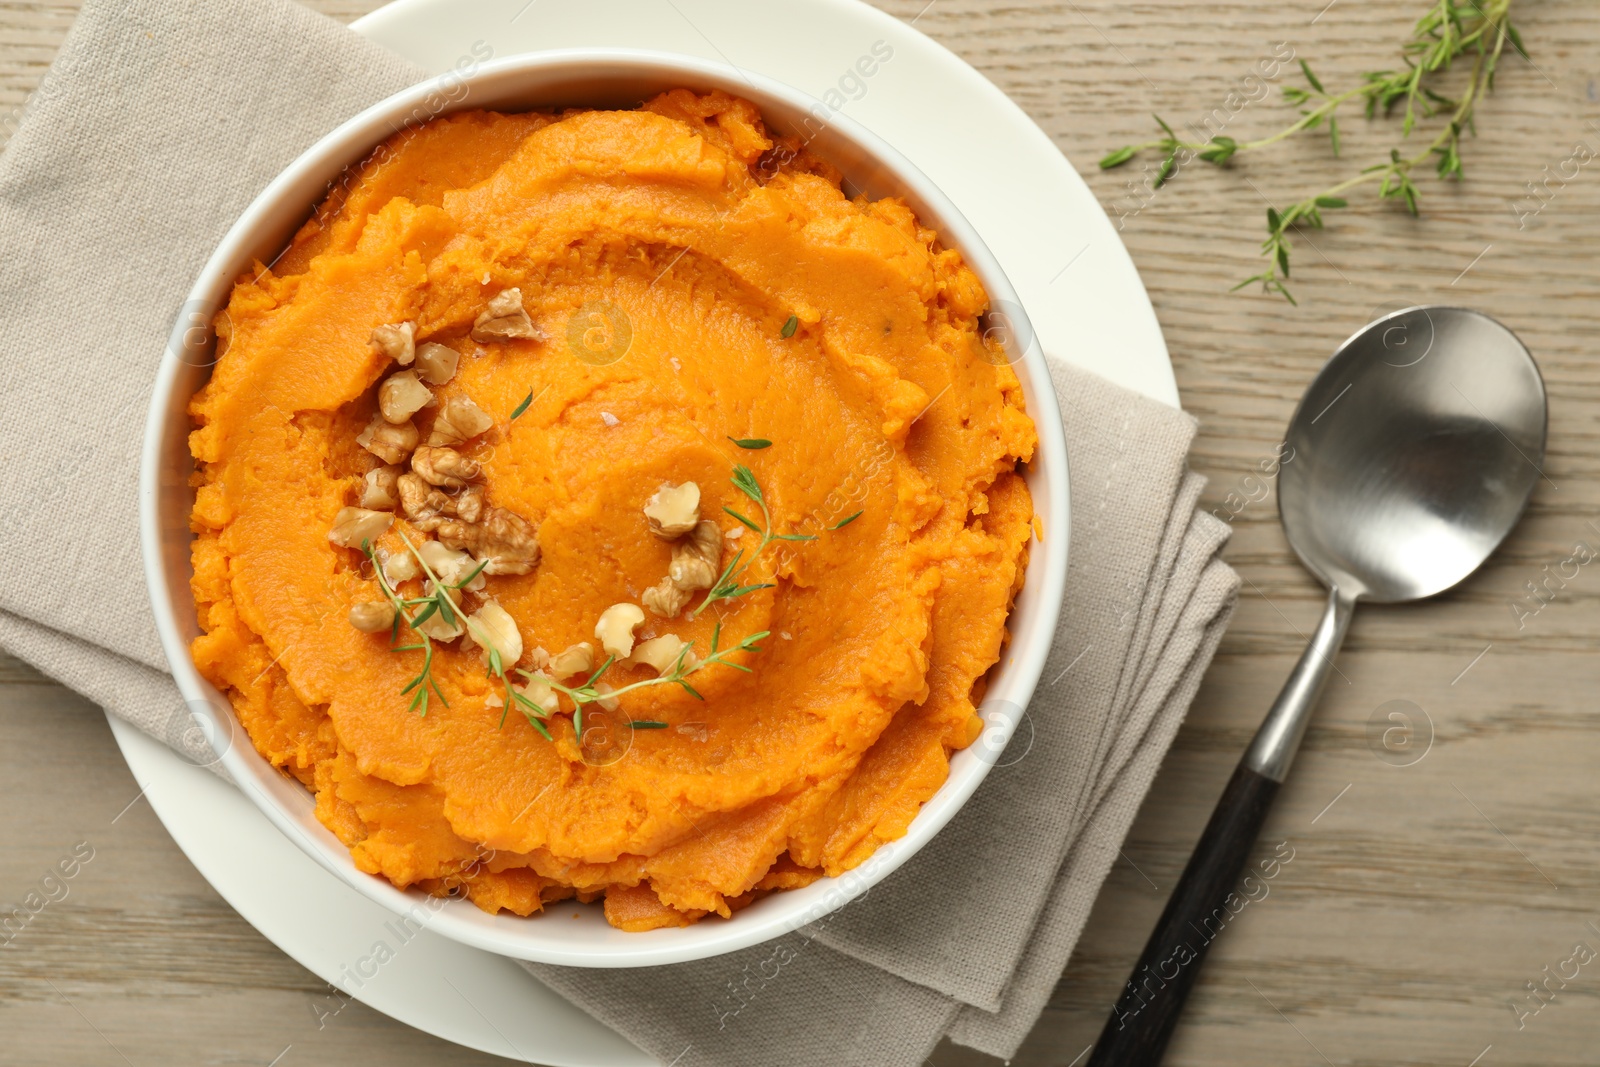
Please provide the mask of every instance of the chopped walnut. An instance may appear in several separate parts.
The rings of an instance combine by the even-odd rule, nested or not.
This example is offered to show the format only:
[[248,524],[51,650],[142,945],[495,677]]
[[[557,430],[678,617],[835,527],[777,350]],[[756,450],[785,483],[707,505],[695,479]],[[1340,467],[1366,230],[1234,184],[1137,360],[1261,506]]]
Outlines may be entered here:
[[522,657],[523,641],[515,619],[496,601],[491,599],[486,601],[470,618],[473,625],[468,629],[473,639],[484,645],[481,656],[485,665],[489,665],[491,649],[497,652],[503,669],[508,670]]
[[645,621],[644,611],[632,603],[620,603],[607,608],[601,615],[595,627],[595,635],[607,655],[622,659],[627,657],[632,653],[634,645],[633,631]]
[[557,679],[589,674],[594,668],[594,646],[588,642],[580,642],[570,646],[562,652],[550,658],[549,669],[552,676]]
[[454,503],[449,496],[432,487],[417,474],[407,472],[398,476],[396,483],[396,491],[399,498],[401,510],[412,525],[425,532],[433,532],[445,518],[454,513]]
[[488,561],[485,573],[493,575],[529,573],[538,562],[540,553],[536,528],[516,514],[499,507],[490,506],[485,509],[483,521],[477,524],[448,519],[438,525],[436,532],[439,541],[451,547],[469,551],[479,559]]
[[390,630],[394,624],[395,612],[393,605],[386,601],[366,601],[353,604],[348,613],[349,622],[356,630],[366,633],[377,633]]
[[397,481],[404,469],[393,465],[377,468],[365,474],[359,504],[364,509],[392,511],[399,503]]
[[721,559],[723,540],[722,532],[714,521],[707,519],[697,523],[690,534],[674,543],[667,576],[643,594],[641,600],[653,613],[666,618],[676,617],[690,601],[696,591],[710,588],[716,579]]
[[550,679],[534,673],[523,686],[514,686],[514,690],[537,704],[548,715],[555,715],[559,710],[559,701],[556,693],[550,684]]
[[472,339],[480,343],[517,339],[544,340],[545,336],[541,330],[533,324],[523,305],[522,295],[519,288],[508,288],[501,292],[487,304],[484,311],[477,316],[471,331]]
[[340,509],[327,536],[331,543],[348,548],[361,548],[364,542],[374,541],[388,529],[394,519],[390,512],[377,511],[356,507],[345,507]]
[[672,582],[682,589],[693,590],[709,589],[716,579],[723,548],[723,539],[720,527],[713,520],[701,520],[689,535],[675,544],[668,574]]
[[[659,675],[668,673],[677,663],[679,655],[685,647],[685,642],[676,635],[668,634],[639,643],[627,660],[631,664],[644,664],[653,668]],[[696,663],[692,651],[684,655],[684,667],[692,667]]]
[[664,618],[676,618],[694,596],[691,591],[682,589],[675,585],[669,577],[663,577],[657,585],[644,591],[641,597],[641,603],[653,613]]
[[403,366],[412,364],[416,352],[414,341],[416,323],[408,321],[403,323],[380,325],[372,332],[369,343],[374,350]]
[[484,432],[493,426],[494,420],[471,399],[463,395],[455,395],[446,399],[434,421],[427,443],[431,446],[453,446]]
[[408,421],[398,424],[389,423],[381,414],[376,414],[356,439],[356,443],[388,464],[399,464],[405,461],[417,445],[419,434],[414,424]]
[[615,697],[609,695],[614,692],[614,688],[604,681],[596,683],[594,687],[597,693],[601,694],[595,702],[601,707],[608,711],[616,711],[621,702]]
[[643,510],[651,532],[661,539],[673,540],[692,530],[700,520],[700,491],[696,482],[689,481],[678,485],[663,483],[645,504]]
[[483,471],[479,463],[449,448],[432,446],[421,446],[416,449],[411,459],[412,470],[431,485],[455,489],[464,488],[468,482],[479,477]]
[[432,385],[439,386],[446,384],[454,377],[459,363],[460,353],[445,345],[429,342],[418,347],[416,353],[416,371],[423,380]]
[[420,571],[414,556],[409,551],[391,552],[387,548],[377,547],[376,554],[383,571],[384,577],[392,588],[419,575]]
[[[479,562],[466,552],[450,548],[436,541],[429,540],[422,543],[417,550],[423,561],[445,584],[453,586],[463,581],[477,569]],[[463,587],[469,591],[475,592],[485,588],[486,581],[481,572]]]
[[433,394],[418,378],[415,370],[404,370],[391,375],[383,381],[378,390],[379,410],[386,421],[395,424],[405,423],[433,400]]
[[454,506],[457,516],[463,521],[469,523],[477,523],[482,516],[486,504],[482,487],[474,485],[461,490],[455,499]]

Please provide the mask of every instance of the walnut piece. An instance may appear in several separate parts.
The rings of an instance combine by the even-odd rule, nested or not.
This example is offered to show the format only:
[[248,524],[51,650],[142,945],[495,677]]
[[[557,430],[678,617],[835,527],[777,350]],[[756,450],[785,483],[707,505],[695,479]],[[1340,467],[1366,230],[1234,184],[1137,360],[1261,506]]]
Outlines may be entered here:
[[416,371],[422,380],[434,386],[441,386],[449,382],[454,376],[458,367],[460,355],[456,350],[441,344],[429,342],[418,347],[416,353]]
[[394,519],[390,512],[377,511],[356,507],[345,507],[340,509],[327,536],[330,543],[348,548],[361,548],[364,542],[374,541],[388,529]]
[[364,509],[392,511],[399,503],[397,481],[403,472],[403,468],[390,465],[368,471],[364,477],[359,503]]
[[385,420],[393,424],[406,423],[419,411],[433,401],[433,394],[418,378],[414,370],[404,370],[391,375],[383,381],[378,390],[379,410]]
[[486,505],[483,487],[474,485],[464,488],[456,497],[454,503],[455,512],[462,521],[469,523],[475,523],[479,521]]
[[389,423],[381,414],[376,414],[356,439],[356,443],[388,464],[399,464],[405,461],[417,445],[419,434],[414,424],[408,421],[398,424]]
[[472,638],[484,646],[480,657],[486,666],[490,664],[490,650],[497,651],[503,670],[509,670],[522,657],[523,641],[515,619],[496,601],[491,599],[486,601],[470,618],[473,625],[468,629]]
[[559,712],[559,701],[556,693],[550,684],[550,680],[538,674],[532,674],[524,686],[513,686],[514,690],[531,700],[541,708],[548,716]]
[[434,422],[427,443],[431,446],[453,446],[484,432],[493,426],[494,420],[471,399],[462,394],[446,398]]
[[645,621],[644,611],[636,605],[624,602],[613,605],[602,613],[595,627],[595,636],[608,656],[624,659],[632,653],[634,645],[633,631]]
[[372,332],[369,343],[374,350],[403,366],[410,365],[415,357],[416,351],[414,341],[416,322],[407,321],[403,323],[380,325]]
[[558,679],[590,674],[594,667],[594,646],[588,642],[579,642],[550,658],[549,669],[552,676]]
[[523,305],[522,295],[519,288],[509,288],[502,291],[486,305],[485,310],[477,316],[471,331],[472,340],[481,343],[518,339],[524,339],[541,341],[545,339],[543,332],[533,324]]
[[669,565],[668,576],[678,588],[692,591],[710,588],[716,579],[721,560],[723,541],[721,528],[713,520],[701,520],[687,537],[674,544],[672,561]]
[[644,591],[641,597],[642,604],[653,613],[664,618],[676,618],[694,596],[691,591],[682,589],[675,585],[669,577],[663,577],[657,585]]
[[700,491],[696,482],[690,481],[677,485],[663,483],[645,504],[643,510],[651,532],[656,536],[665,540],[673,540],[692,530],[700,520]]
[[348,613],[349,622],[356,630],[366,633],[377,633],[391,630],[396,614],[393,607],[388,601],[365,601],[353,604]]
[[[465,552],[450,548],[436,541],[428,540],[418,546],[417,551],[428,568],[446,584],[453,586],[463,581],[477,569],[479,562]],[[469,591],[475,592],[483,589],[487,581],[481,572],[463,587]]]
[[[660,675],[667,674],[677,663],[680,653],[685,647],[685,642],[676,635],[668,634],[639,643],[625,662],[632,664],[644,664],[650,666]],[[691,652],[684,655],[684,667],[692,667],[697,662]]]
[[642,595],[641,600],[653,613],[666,618],[676,617],[698,591],[711,588],[718,574],[723,544],[723,536],[719,526],[708,518],[697,523],[690,534],[674,543],[667,576]]
[[435,534],[439,541],[450,547],[469,551],[480,560],[487,561],[485,573],[493,575],[529,573],[538,562],[540,554],[536,528],[516,514],[499,507],[491,506],[485,508],[483,522],[471,523],[455,520],[445,520],[438,525]]
[[479,477],[482,473],[481,464],[449,448],[432,446],[421,446],[416,449],[411,459],[412,470],[432,486],[460,489],[466,486],[468,482]]
[[412,525],[425,532],[435,531],[444,518],[454,513],[454,502],[449,496],[430,486],[417,474],[407,472],[398,476],[396,483],[396,492],[399,498],[401,510]]
[[409,551],[393,552],[380,546],[376,550],[377,559],[382,567],[385,578],[392,588],[407,580],[417,577],[420,571],[414,556]]

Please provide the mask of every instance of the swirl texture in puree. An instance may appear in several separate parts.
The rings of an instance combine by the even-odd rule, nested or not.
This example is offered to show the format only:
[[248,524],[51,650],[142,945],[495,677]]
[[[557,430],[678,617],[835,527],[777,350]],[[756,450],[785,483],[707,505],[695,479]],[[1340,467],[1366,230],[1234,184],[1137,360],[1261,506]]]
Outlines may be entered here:
[[[988,298],[974,274],[900,201],[845,197],[836,171],[794,141],[772,137],[748,101],[676,89],[630,111],[448,115],[394,137],[334,189],[277,262],[240,278],[217,325],[222,355],[195,401],[194,590],[203,631],[192,652],[204,676],[226,691],[260,754],[315,793],[318,815],[366,872],[434,893],[465,892],[483,909],[529,915],[554,900],[606,898],[607,918],[627,930],[686,923],[857,865],[904,830],[947,776],[949,755],[977,737],[983,676],[1001,654],[1032,531],[1032,503],[1019,470],[1036,442],[1017,378],[982,325]],[[459,371],[437,396],[466,395],[494,417],[494,426],[462,450],[482,463],[488,500],[536,524],[542,559],[530,573],[490,576],[488,592],[515,618],[528,650],[593,641],[597,616],[612,603],[634,602],[666,572],[672,547],[650,533],[640,507],[662,483],[697,482],[703,515],[740,529],[723,509],[754,510],[728,481],[735,464],[748,464],[765,493],[775,531],[816,537],[770,545],[744,578],[760,588],[691,619],[649,617],[639,636],[677,634],[704,654],[719,621],[723,648],[762,630],[761,649],[692,676],[703,701],[669,684],[627,693],[615,718],[665,722],[666,728],[626,732],[623,758],[595,759],[574,734],[565,700],[544,737],[516,713],[504,719],[477,648],[438,644],[433,673],[446,700],[414,714],[402,693],[422,654],[390,650],[390,635],[358,632],[346,619],[351,603],[376,596],[370,563],[326,534],[379,460],[353,443],[376,409],[376,384],[394,367],[368,343],[375,326],[404,321],[461,353]],[[514,286],[544,338],[477,343],[468,335],[487,301]],[[610,670],[613,686],[654,676],[647,665]],[[749,530],[726,542],[724,562],[760,539]],[[398,519],[383,542],[427,537]],[[771,439],[770,448],[744,450],[729,439]]]

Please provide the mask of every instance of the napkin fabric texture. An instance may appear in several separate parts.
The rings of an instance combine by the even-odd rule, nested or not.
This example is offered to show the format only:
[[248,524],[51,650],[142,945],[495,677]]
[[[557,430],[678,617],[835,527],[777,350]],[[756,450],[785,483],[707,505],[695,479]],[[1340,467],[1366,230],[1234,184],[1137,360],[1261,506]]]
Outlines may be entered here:
[[[975,796],[930,844],[876,888],[809,926],[745,951],[673,967],[617,971],[526,965],[535,976],[673,1067],[724,1067],[807,1062],[884,1067],[921,1065],[941,1036],[1006,1058],[1033,1026],[1068,959],[1121,842],[1229,621],[1239,582],[1217,556],[1229,528],[1194,508],[1204,481],[1184,468],[1195,424],[1188,416],[1057,361],[1051,367],[1067,430],[1072,480],[1071,564],[1061,622],[1038,690],[1012,740]],[[197,760],[204,754],[155,637],[140,561],[135,482],[150,385],[188,287],[225,231],[269,180],[319,137],[362,108],[424,78],[424,73],[334,22],[284,0],[89,0],[0,161],[0,387],[6,400],[0,447],[12,467],[0,485],[0,646]]]

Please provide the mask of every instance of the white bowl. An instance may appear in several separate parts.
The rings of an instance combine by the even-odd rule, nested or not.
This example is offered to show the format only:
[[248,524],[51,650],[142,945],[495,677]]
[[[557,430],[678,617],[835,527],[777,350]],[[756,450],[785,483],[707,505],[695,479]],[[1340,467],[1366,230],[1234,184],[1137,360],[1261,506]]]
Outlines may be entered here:
[[[325,136],[267,186],[224,237],[189,294],[155,381],[143,452],[140,488],[143,555],[157,629],[180,691],[236,784],[280,830],[335,876],[399,915],[427,912],[429,928],[463,943],[505,956],[567,966],[632,967],[677,963],[733,951],[791,932],[848,903],[900,866],[946,824],[979,784],[1004,747],[1034,690],[1052,641],[1067,570],[1068,468],[1059,410],[1042,353],[1014,289],[981,239],[942,192],[891,146],[810,96],[774,80],[687,56],[632,50],[571,50],[520,55],[431,79],[369,108]],[[1008,354],[1019,375],[1040,442],[1026,476],[1046,537],[1033,548],[1010,622],[1013,638],[1002,663],[995,667],[982,709],[987,728],[974,745],[952,756],[948,780],[915,817],[905,836],[884,846],[853,872],[764,898],[726,920],[710,919],[685,928],[628,934],[606,925],[597,905],[579,906],[580,921],[488,914],[465,902],[440,903],[357,870],[345,846],[315,819],[311,794],[260,757],[237,722],[229,701],[194,668],[188,647],[199,631],[191,590],[188,401],[207,378],[212,360],[211,317],[226,301],[234,280],[256,259],[271,262],[340,173],[410,120],[467,108],[510,110],[572,106],[631,107],[664,88],[723,89],[754,101],[774,130],[812,135],[811,148],[843,171],[849,191],[902,196],[979,275],[998,312],[993,327],[1008,332]]]

